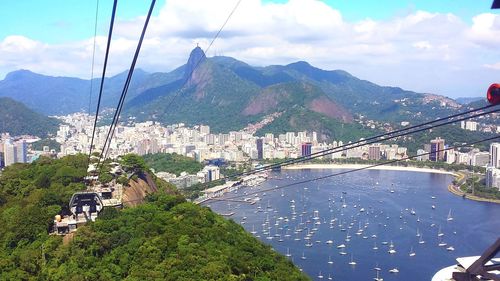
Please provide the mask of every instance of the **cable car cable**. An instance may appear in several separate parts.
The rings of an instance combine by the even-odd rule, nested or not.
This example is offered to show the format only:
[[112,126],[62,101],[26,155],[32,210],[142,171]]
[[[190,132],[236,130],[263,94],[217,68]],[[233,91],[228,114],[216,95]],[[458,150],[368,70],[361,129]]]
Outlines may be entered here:
[[109,29],[108,36],[107,45],[106,49],[104,62],[102,76],[101,75],[100,87],[97,105],[92,135],[88,159],[88,163],[90,163],[90,161],[95,134],[100,106],[102,95],[103,87],[106,71],[109,53],[112,35],[115,17],[116,12],[117,2],[119,0],[114,0],[113,4],[112,13]]

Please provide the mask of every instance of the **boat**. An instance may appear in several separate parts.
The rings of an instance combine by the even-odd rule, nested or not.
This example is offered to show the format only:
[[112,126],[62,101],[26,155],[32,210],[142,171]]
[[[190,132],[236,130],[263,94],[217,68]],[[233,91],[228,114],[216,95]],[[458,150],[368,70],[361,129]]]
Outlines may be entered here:
[[329,259],[327,263],[329,264],[333,264],[333,261],[331,260],[331,256],[330,254]]
[[444,234],[441,230],[441,226],[440,225],[438,232],[438,237],[440,237],[444,236]]
[[383,278],[380,278],[379,274],[380,270],[376,270],[376,277],[372,278],[376,281],[383,281]]
[[447,221],[452,221],[453,219],[452,214],[452,210],[450,209],[447,217]]
[[354,266],[356,265],[356,263],[353,259],[353,255],[351,253],[351,262],[350,260],[349,265]]
[[291,257],[291,256],[289,248],[287,248],[287,252],[285,256],[287,257]]
[[333,241],[332,240],[328,240],[324,243],[329,244],[333,244]]
[[342,244],[336,247],[339,249],[341,249],[346,247],[346,245],[344,244]]
[[399,270],[396,268],[392,268],[394,269],[390,269],[389,272],[392,273],[399,273]]
[[436,208],[435,205],[432,205],[431,208],[434,209]]
[[391,242],[389,247],[390,249],[388,251],[389,254],[395,254],[396,252],[395,248],[394,250],[394,245],[392,241]]
[[454,251],[455,250],[453,246],[450,246],[445,249],[448,251]]
[[375,246],[371,249],[375,250],[378,250],[378,248],[375,240],[374,245]]
[[412,246],[409,254],[410,258],[411,257],[415,256],[416,254],[414,250],[413,251],[413,247]]
[[304,252],[303,253],[301,257],[302,261],[303,260],[307,259]]
[[333,280],[333,279],[329,273],[328,278],[328,280]]
[[410,212],[412,216],[413,215],[416,215],[416,213],[414,209],[412,208]]
[[422,237],[424,236],[420,235],[418,243],[420,244],[424,244],[425,242]]
[[320,279],[323,279],[324,277],[321,272],[321,270],[318,275],[319,280]]

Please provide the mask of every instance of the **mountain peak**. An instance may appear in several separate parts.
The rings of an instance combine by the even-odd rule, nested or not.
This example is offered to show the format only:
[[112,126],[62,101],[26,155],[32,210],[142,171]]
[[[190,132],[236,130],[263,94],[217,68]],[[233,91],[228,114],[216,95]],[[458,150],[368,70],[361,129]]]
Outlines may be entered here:
[[206,59],[206,56],[203,50],[198,46],[191,51],[186,67],[184,75],[184,79],[188,79],[196,67]]
[[27,77],[40,76],[40,74],[37,74],[29,70],[21,69],[19,70],[13,71],[7,74],[5,78],[5,80],[14,80]]

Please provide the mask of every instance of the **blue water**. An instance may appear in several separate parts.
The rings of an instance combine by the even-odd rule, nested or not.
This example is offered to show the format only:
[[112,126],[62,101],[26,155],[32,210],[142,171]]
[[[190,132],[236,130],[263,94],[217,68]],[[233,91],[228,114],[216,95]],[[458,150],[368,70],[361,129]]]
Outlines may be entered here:
[[[270,174],[272,178],[258,187],[240,189],[224,197],[239,195],[256,198],[251,192],[258,192],[259,202],[253,205],[235,202],[210,202],[209,206],[215,211],[224,214],[235,212],[230,218],[243,225],[247,231],[256,230],[255,236],[286,256],[314,280],[364,280],[372,280],[376,275],[374,268],[380,267],[380,277],[386,280],[400,280],[415,281],[430,280],[439,269],[454,264],[456,257],[479,255],[500,236],[500,205],[466,200],[447,192],[447,187],[453,179],[450,175],[414,172],[367,170],[335,177],[265,193],[259,191],[268,188],[334,173],[340,170],[289,170]],[[382,245],[383,241],[393,243],[396,254],[388,254],[389,245]],[[340,255],[339,244],[346,244],[345,255]],[[422,235],[425,244],[418,243],[417,228]],[[448,244],[444,247],[438,247],[439,239]],[[400,273],[388,273],[392,268],[397,268]],[[411,246],[417,255],[409,257]],[[349,265],[351,254],[356,266]],[[453,220],[446,220],[451,209]],[[447,246],[454,246],[454,251],[447,251]],[[439,227],[444,235],[438,239]],[[314,219],[315,210],[319,215],[319,219]],[[311,240],[304,239],[309,231]],[[360,235],[356,234],[360,228],[364,230]],[[372,250],[376,242],[379,250]],[[333,240],[333,244],[327,244],[326,240]],[[350,241],[346,241],[347,234],[351,236]],[[312,243],[311,247],[306,246],[307,241]],[[319,279],[320,272],[324,279]],[[415,215],[410,214],[413,208]]]

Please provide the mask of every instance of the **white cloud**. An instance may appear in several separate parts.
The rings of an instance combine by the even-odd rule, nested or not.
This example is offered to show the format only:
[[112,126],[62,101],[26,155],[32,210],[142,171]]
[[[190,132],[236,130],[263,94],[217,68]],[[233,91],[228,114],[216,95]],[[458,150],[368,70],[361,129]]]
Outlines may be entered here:
[[[500,16],[492,14],[480,14],[473,18],[471,25],[452,14],[443,14],[418,11],[388,20],[367,19],[357,22],[345,21],[340,12],[317,0],[291,0],[285,4],[273,3],[264,4],[259,0],[243,0],[207,55],[211,56],[215,54],[231,56],[253,65],[285,64],[300,60],[304,60],[324,69],[344,69],[361,78],[387,85],[399,86],[412,90],[453,95],[459,90],[468,89],[463,95],[475,95],[494,77],[490,70],[497,67],[488,60],[500,58]],[[137,66],[150,71],[169,71],[184,63],[191,49],[198,43],[202,48],[206,48],[235,5],[237,0],[218,0],[215,6],[212,1],[194,0],[167,0],[157,16],[152,18]],[[64,44],[50,45],[21,36],[10,36],[0,41],[0,75],[19,68],[26,68],[46,74],[88,77],[90,72],[93,38]],[[116,22],[108,69],[110,74],[115,74],[128,68],[142,28],[144,16],[136,19]],[[106,37],[100,35],[97,39],[96,71],[100,70],[106,46]]]
[[482,65],[486,68],[496,70],[500,70],[500,62],[496,62],[498,63],[488,64],[487,64]]

